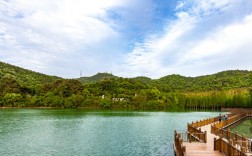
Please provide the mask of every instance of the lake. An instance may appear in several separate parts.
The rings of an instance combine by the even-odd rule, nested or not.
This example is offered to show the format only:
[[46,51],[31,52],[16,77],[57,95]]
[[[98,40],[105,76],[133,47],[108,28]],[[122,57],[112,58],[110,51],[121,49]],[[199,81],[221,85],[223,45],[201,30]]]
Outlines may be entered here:
[[187,123],[201,119],[217,116],[219,112],[151,112],[117,111],[87,111],[79,109],[0,109],[0,155],[3,156],[16,155],[14,156],[34,155],[75,156],[130,156],[141,155],[145,156],[152,155],[173,155],[173,149],[172,145],[174,132],[174,129],[185,132]]

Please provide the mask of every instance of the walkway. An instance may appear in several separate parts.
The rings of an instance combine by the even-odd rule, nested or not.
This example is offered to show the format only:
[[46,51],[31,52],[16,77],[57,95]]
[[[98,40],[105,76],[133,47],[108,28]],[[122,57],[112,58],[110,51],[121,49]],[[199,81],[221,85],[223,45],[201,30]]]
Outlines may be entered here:
[[187,147],[186,148],[186,156],[198,156],[202,155],[207,156],[224,156],[224,154],[218,151],[214,151],[214,138],[219,138],[219,137],[213,134],[211,134],[211,124],[207,124],[209,125],[203,126],[201,128],[202,132],[207,131],[207,143],[193,142],[191,143],[187,142],[183,142],[183,146]]

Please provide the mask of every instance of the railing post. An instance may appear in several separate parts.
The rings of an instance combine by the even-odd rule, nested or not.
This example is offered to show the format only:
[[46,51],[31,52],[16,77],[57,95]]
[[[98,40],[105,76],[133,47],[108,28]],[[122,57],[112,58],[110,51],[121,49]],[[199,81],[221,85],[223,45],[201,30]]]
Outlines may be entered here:
[[179,144],[182,145],[183,141],[183,139],[181,137],[179,140]]
[[231,149],[232,143],[232,139],[227,140],[229,141],[228,145],[227,149],[228,147],[227,151],[228,149],[227,153],[228,151],[228,155],[232,155],[231,151],[232,147]]
[[217,150],[216,143],[216,138],[214,138],[214,150]]
[[213,132],[216,136],[216,129],[215,124],[214,122],[213,128]]
[[252,140],[250,143],[250,151],[252,151]]
[[236,145],[237,143],[237,141],[235,137],[233,140],[233,145]]
[[190,144],[192,140],[192,136],[190,135],[192,135],[190,130],[189,133],[189,142]]
[[245,134],[243,134],[242,137],[242,146],[245,147],[246,143],[245,144],[246,139],[245,138]]
[[219,146],[219,151],[222,152],[222,148],[223,150],[222,145],[222,134],[220,134],[220,146],[219,144],[220,148]]
[[233,145],[233,140],[231,139],[229,139],[229,143]]
[[222,129],[218,128],[218,132],[219,136],[222,135],[221,130]]
[[204,142],[207,143],[207,131],[205,131],[204,134],[205,135]]
[[182,146],[182,152],[183,156],[184,156],[184,154],[186,151],[186,147],[184,146]]
[[227,139],[230,139],[230,129],[228,129],[227,134]]
[[234,135],[236,142],[237,140],[237,131],[235,131],[235,137]]
[[177,132],[178,131],[174,130],[174,142],[176,140],[176,136]]

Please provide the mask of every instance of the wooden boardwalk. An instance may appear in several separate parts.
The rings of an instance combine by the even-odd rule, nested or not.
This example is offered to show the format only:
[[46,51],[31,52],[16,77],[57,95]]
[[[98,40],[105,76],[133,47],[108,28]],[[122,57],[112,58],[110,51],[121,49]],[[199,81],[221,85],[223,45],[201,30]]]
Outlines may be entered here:
[[175,155],[180,156],[198,156],[202,155],[207,156],[223,156],[227,155],[240,156],[252,156],[252,141],[243,135],[242,136],[238,134],[230,131],[230,129],[226,130],[225,128],[242,120],[248,117],[252,117],[252,113],[250,110],[249,112],[233,114],[229,114],[227,118],[219,122],[219,117],[210,118],[198,121],[192,123],[187,125],[187,133],[178,133],[175,129],[174,134],[174,151]]
[[211,134],[211,124],[207,124],[209,125],[203,126],[202,125],[201,130],[207,132],[207,143],[194,142],[190,143],[188,142],[183,142],[183,146],[187,147],[186,148],[186,156],[202,156],[200,155],[209,156],[224,156],[224,154],[218,151],[214,151],[214,138],[219,138],[219,137],[213,134]]

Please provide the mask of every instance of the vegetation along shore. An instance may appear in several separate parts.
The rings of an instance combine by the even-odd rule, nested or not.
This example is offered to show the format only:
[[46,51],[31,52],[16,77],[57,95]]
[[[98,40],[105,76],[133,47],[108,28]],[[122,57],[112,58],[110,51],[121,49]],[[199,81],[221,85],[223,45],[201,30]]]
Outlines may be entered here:
[[157,79],[151,79],[147,77],[124,78],[115,76],[108,73],[99,73],[90,77],[83,77],[75,79],[66,79],[54,76],[50,76],[28,70],[2,62],[0,62],[0,107],[19,107],[66,108],[88,108],[103,109],[146,110],[182,111],[187,109],[198,110],[218,110],[221,108],[252,108],[252,72],[244,70],[233,70],[220,72],[215,74],[196,77],[186,77],[179,75],[170,75]]

